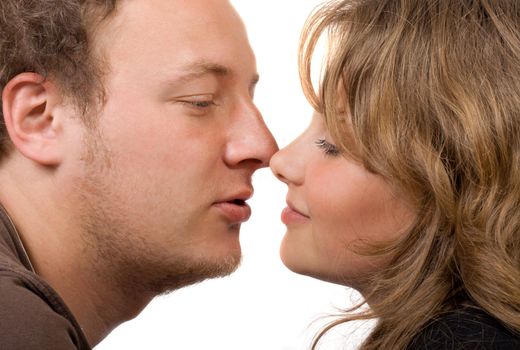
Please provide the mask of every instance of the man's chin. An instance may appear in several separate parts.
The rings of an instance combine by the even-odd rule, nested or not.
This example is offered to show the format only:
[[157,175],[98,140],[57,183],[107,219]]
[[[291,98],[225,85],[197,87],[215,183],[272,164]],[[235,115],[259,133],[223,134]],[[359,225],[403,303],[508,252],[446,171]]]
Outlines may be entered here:
[[241,253],[234,255],[229,255],[223,258],[212,260],[195,261],[192,259],[187,259],[183,262],[170,267],[169,271],[165,271],[161,276],[157,276],[156,280],[151,283],[150,288],[154,294],[165,294],[190,285],[196,284],[208,279],[219,278],[227,276],[236,271],[241,262]]

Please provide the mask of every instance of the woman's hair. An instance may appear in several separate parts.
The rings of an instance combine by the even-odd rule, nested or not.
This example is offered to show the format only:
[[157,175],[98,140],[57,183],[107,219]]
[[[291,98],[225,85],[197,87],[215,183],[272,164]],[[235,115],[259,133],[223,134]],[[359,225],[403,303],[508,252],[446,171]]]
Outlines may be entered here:
[[[300,53],[300,69],[304,90],[311,103],[324,117],[332,138],[344,155],[358,159],[370,171],[380,175],[409,200],[417,213],[415,221],[404,236],[384,249],[393,259],[387,268],[367,278],[369,289],[363,293],[364,302],[348,311],[346,315],[324,329],[316,338],[313,349],[323,334],[335,326],[351,320],[378,318],[375,327],[361,349],[404,349],[429,322],[467,301],[474,303],[499,320],[514,333],[520,330],[520,2],[514,0],[345,0],[327,2],[310,17],[303,32]],[[325,34],[329,35],[329,45],[318,94],[314,90],[311,79],[311,63],[318,40]],[[363,304],[368,303],[370,310],[360,311]]]
[[[2,90],[11,79],[22,72],[32,72],[40,74],[45,78],[52,76],[65,97],[71,98],[80,109],[85,111],[98,95],[103,95],[101,80],[102,75],[102,58],[95,55],[96,49],[93,44],[96,28],[102,21],[114,13],[118,0],[0,0],[0,89]],[[10,151],[10,145],[3,119],[0,99],[0,159]]]

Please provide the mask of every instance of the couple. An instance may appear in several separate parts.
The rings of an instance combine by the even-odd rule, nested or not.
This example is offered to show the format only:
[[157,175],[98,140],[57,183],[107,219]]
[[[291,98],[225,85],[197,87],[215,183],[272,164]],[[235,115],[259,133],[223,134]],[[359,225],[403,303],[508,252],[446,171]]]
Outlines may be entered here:
[[[301,38],[300,65],[303,89],[316,112],[308,129],[290,145],[280,151],[252,101],[258,77],[254,57],[239,16],[226,0],[46,0],[4,0],[0,3],[2,111],[0,181],[0,336],[2,349],[91,349],[121,323],[133,318],[156,296],[206,279],[232,273],[240,262],[239,228],[250,216],[251,176],[258,169],[269,165],[275,175],[288,186],[287,207],[281,215],[287,229],[280,252],[285,266],[298,273],[358,289],[370,308],[356,307],[316,336],[313,348],[319,348],[320,337],[335,325],[352,320],[372,318],[379,320],[361,349],[518,349],[520,345],[520,63],[520,5],[510,1],[460,0],[348,0],[327,2],[309,18]],[[330,43],[318,92],[311,83],[310,65],[317,39],[328,33]]]

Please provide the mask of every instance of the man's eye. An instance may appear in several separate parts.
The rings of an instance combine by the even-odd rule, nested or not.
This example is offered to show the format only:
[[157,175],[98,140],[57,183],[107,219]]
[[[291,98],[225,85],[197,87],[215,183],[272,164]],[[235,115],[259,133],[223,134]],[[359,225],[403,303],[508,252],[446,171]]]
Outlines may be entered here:
[[320,139],[315,142],[318,147],[323,150],[326,155],[331,156],[338,156],[340,153],[339,149],[334,145],[330,143],[324,139]]
[[212,94],[199,94],[180,96],[175,97],[172,101],[176,103],[180,103],[180,104],[193,110],[204,111],[211,109],[213,107],[219,105],[216,101],[216,97]]
[[187,101],[180,101],[184,104],[187,104],[188,106],[197,108],[202,109],[208,108],[216,105],[216,103],[215,102],[211,100],[205,101],[191,101],[185,100]]

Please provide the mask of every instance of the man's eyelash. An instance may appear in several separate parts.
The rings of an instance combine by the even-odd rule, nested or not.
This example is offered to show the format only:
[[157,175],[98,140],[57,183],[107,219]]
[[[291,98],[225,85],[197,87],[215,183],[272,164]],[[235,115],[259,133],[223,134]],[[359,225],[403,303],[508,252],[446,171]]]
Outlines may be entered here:
[[339,149],[334,145],[330,143],[324,139],[320,139],[315,142],[318,147],[322,149],[323,149],[325,154],[331,156],[338,156],[340,153]]
[[202,109],[208,108],[216,105],[217,104],[213,101],[181,101],[184,103],[188,105],[189,106]]

